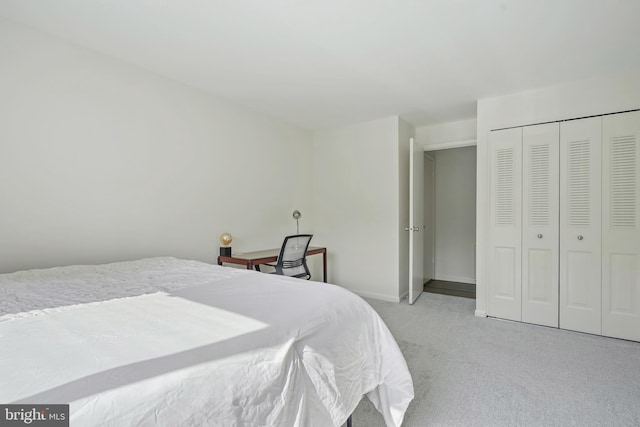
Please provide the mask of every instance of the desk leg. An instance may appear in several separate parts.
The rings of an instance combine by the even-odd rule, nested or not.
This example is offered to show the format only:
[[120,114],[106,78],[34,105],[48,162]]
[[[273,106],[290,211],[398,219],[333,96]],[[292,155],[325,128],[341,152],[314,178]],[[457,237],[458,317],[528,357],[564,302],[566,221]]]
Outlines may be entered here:
[[217,260],[218,265],[222,266],[223,264],[221,260],[220,259],[220,255],[219,257],[218,255]]
[[324,283],[327,283],[327,254],[326,249],[323,253],[323,275]]
[[253,269],[253,264],[251,260],[248,260],[246,265],[246,269],[251,270]]

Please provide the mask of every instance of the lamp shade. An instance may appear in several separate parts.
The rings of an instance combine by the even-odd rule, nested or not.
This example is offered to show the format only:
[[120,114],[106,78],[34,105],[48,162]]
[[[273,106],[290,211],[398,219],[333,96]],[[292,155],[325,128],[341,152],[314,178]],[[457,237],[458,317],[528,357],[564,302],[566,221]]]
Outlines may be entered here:
[[224,246],[228,246],[232,241],[233,238],[232,237],[230,233],[226,232],[225,232],[221,234],[219,239],[221,244]]

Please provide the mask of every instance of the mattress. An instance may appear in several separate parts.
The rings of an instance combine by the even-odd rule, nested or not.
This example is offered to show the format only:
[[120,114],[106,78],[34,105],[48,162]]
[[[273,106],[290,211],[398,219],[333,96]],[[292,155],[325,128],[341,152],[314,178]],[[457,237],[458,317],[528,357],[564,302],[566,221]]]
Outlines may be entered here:
[[343,424],[365,394],[371,400],[389,426],[399,426],[413,395],[413,383],[404,359],[391,333],[376,312],[361,298],[339,286],[167,257],[92,266],[70,266],[0,275],[0,402],[39,404],[69,403],[71,425],[119,426],[337,426]]

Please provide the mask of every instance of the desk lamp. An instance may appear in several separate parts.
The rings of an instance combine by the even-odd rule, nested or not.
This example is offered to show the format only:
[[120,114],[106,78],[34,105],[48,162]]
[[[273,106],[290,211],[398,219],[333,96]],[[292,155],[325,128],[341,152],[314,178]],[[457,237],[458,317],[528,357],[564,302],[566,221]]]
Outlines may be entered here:
[[295,234],[299,234],[299,219],[300,219],[302,215],[300,211],[296,209],[297,210],[294,210],[292,215],[295,220],[296,220],[296,227],[297,233]]
[[230,233],[226,232],[225,232],[220,235],[219,241],[220,239],[220,242],[223,246],[220,247],[220,256],[231,256],[231,247],[229,246],[232,241],[232,237]]

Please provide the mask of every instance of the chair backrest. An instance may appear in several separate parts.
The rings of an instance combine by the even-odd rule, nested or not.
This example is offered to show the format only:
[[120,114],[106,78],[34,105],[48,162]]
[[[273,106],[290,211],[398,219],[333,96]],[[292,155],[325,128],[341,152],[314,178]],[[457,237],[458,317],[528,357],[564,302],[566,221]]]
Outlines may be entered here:
[[306,253],[311,239],[313,235],[309,234],[300,234],[296,235],[285,236],[275,268],[277,274],[295,277],[310,279],[311,275],[306,262]]

